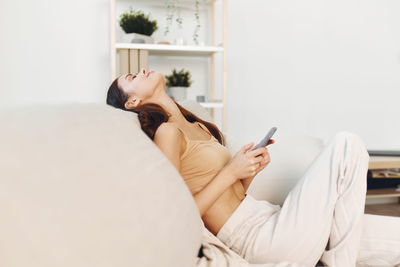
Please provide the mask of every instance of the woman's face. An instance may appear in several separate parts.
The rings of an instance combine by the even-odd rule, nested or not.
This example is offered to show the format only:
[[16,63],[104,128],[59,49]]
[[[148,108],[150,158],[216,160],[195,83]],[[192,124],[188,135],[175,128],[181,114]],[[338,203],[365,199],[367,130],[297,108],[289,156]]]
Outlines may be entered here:
[[165,83],[164,77],[161,73],[153,71],[147,72],[146,68],[142,68],[140,72],[136,74],[129,74],[123,75],[118,78],[118,85],[123,91],[129,95],[128,101],[126,102],[125,107],[129,109],[135,108],[143,103],[147,103],[149,99],[151,99],[157,89],[158,91],[160,86],[163,82]]

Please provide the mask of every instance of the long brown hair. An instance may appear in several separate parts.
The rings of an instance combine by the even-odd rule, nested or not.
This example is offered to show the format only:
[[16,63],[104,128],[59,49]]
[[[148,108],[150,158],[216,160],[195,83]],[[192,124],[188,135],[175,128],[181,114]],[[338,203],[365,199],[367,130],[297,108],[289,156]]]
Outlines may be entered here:
[[[169,117],[168,113],[160,105],[153,103],[149,103],[143,104],[134,110],[125,108],[125,104],[129,97],[118,85],[118,77],[112,83],[108,90],[107,95],[106,103],[112,106],[126,111],[130,111],[138,114],[138,118],[141,125],[141,128],[151,140],[154,140],[154,136],[156,131],[161,124],[168,121]],[[201,119],[191,112],[184,108],[175,101],[174,101],[187,121],[192,123],[197,121],[205,125],[212,135],[217,139],[220,144],[225,146],[225,140],[223,134],[219,130],[216,125],[210,122]]]

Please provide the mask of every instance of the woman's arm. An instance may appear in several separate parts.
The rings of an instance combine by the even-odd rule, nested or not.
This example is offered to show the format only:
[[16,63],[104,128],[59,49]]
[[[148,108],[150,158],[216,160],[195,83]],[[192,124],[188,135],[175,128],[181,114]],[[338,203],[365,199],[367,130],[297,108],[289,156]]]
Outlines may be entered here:
[[244,190],[245,194],[246,193],[249,187],[255,176],[250,177],[245,179],[242,179],[240,180],[243,186]]
[[247,179],[244,177],[254,177],[256,174],[256,166],[259,166],[259,162],[261,162],[263,158],[261,157],[256,158],[255,156],[261,154],[265,154],[266,148],[260,148],[250,152],[246,153],[250,148],[252,144],[248,144],[241,148],[231,160],[218,174],[211,182],[204,187],[201,191],[194,195],[194,198],[199,209],[201,216],[203,216],[206,212],[215,202],[222,194],[229,187],[238,180],[243,179]]
[[[207,210],[211,207],[227,188],[228,188],[238,179],[234,177],[226,166],[218,173],[216,177],[199,192],[193,195],[193,197],[199,210],[201,216],[203,216]],[[167,123],[162,123],[155,133],[154,142],[167,157],[179,172],[180,170],[180,158],[181,142],[183,138],[182,134],[179,129]]]
[[154,136],[154,142],[158,147],[174,166],[179,173],[180,171],[180,157],[182,146],[181,146],[183,135],[179,129],[174,126],[167,123],[162,123],[157,129]]
[[207,210],[211,207],[227,188],[229,188],[236,180],[230,172],[224,167],[211,182],[210,182],[199,192],[193,195],[195,201],[198,207],[201,217],[205,214]]
[[[199,210],[201,216],[203,216],[206,212],[222,194],[229,187],[238,180],[246,177],[255,176],[256,165],[261,161],[261,158],[255,158],[255,156],[265,151],[265,148],[260,148],[256,150],[246,153],[251,148],[250,144],[244,146],[218,174],[214,179],[199,192],[193,195],[193,197]],[[156,131],[153,141],[167,157],[177,170],[180,172],[180,163],[181,143],[183,136],[179,129],[167,123],[162,123]]]
[[[199,192],[193,195],[193,197],[199,210],[201,216],[203,216],[207,210],[211,207],[227,188],[228,188],[238,179],[234,177],[226,166],[218,173],[216,177]],[[180,162],[181,142],[183,138],[181,131],[172,125],[164,123],[160,125],[155,134],[154,141],[159,148],[167,157],[177,170],[180,172]]]

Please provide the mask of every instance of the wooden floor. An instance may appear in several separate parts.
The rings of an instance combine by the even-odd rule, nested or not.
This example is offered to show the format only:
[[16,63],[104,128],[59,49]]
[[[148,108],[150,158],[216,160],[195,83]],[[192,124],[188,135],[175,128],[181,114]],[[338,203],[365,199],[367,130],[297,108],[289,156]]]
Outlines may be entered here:
[[392,203],[388,204],[370,204],[365,206],[365,212],[363,213],[380,215],[395,216],[400,217],[400,203]]

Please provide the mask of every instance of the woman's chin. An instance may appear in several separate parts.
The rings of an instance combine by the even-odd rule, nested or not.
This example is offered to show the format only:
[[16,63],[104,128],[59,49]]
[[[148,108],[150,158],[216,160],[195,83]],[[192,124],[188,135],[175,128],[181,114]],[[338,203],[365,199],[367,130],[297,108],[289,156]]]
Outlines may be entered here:
[[163,74],[158,72],[157,71],[154,75],[158,80],[164,82],[165,84],[165,79]]

